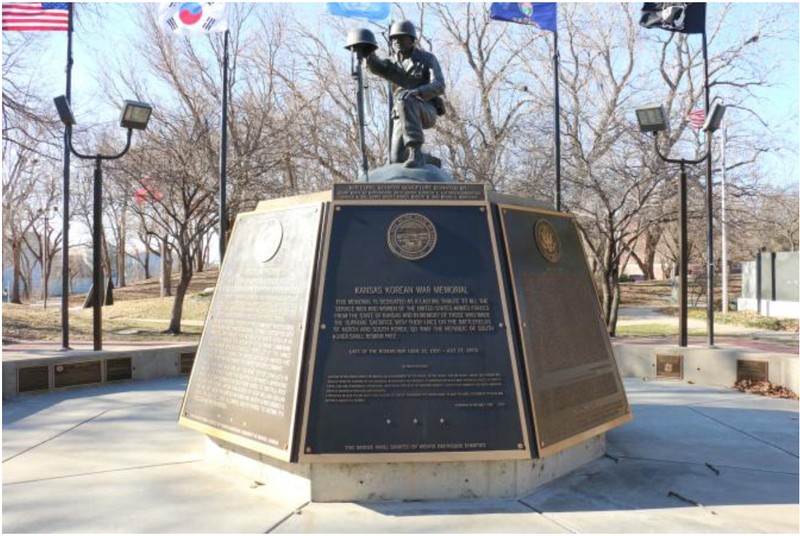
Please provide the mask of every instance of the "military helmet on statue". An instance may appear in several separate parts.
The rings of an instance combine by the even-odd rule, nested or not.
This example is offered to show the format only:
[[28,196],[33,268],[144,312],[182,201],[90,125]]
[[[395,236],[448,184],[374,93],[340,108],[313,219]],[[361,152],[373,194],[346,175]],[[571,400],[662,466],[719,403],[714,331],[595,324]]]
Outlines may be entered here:
[[375,51],[378,47],[376,39],[372,31],[371,30],[364,28],[351,29],[347,36],[345,48],[353,52],[360,53],[366,56]]
[[415,39],[417,38],[416,29],[414,25],[411,21],[407,20],[403,20],[401,21],[397,21],[393,23],[390,29],[390,39],[398,36],[405,35],[409,36]]

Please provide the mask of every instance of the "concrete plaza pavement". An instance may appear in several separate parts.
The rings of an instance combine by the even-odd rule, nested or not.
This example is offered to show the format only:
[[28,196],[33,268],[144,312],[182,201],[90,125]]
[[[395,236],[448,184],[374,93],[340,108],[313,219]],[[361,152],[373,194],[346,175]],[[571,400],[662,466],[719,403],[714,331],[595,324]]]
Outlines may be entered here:
[[185,376],[108,385],[18,397],[3,403],[3,531],[19,533],[47,532],[200,533],[310,532],[327,533],[377,532],[381,533],[686,532],[799,532],[798,477],[798,402],[750,395],[724,388],[691,385],[685,382],[624,380],[635,420],[607,434],[608,455],[519,499],[365,503],[309,503],[305,497],[252,480],[205,459],[205,436],[177,425],[178,410],[186,384]]

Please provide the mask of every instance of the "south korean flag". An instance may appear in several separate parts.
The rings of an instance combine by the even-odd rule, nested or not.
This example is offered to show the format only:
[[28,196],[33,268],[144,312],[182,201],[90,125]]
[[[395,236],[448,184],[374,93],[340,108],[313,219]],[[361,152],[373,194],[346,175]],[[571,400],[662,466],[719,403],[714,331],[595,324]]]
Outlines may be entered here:
[[160,18],[165,29],[179,34],[188,33],[203,33],[224,31],[228,29],[228,24],[226,8],[226,3],[222,2],[162,2],[160,8]]

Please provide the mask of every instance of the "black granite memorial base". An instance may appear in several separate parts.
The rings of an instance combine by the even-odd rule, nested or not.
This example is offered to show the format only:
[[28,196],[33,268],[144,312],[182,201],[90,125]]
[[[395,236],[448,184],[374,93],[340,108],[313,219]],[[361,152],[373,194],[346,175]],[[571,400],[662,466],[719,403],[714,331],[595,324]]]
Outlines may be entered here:
[[330,193],[262,202],[256,211],[238,217],[198,350],[179,422],[244,448],[285,461],[316,463],[428,462],[531,459],[556,454],[630,419],[630,412],[574,224],[567,215],[546,210],[529,201],[487,193],[483,185],[413,182],[339,184]]

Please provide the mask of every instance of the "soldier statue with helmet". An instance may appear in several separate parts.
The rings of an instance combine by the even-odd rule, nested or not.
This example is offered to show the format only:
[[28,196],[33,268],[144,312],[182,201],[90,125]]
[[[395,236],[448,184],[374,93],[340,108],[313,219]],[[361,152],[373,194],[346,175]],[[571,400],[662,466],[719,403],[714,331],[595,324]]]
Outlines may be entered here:
[[390,28],[390,39],[395,53],[391,58],[381,59],[372,50],[366,57],[368,69],[373,73],[393,83],[394,101],[392,116],[394,122],[390,163],[404,163],[404,167],[415,168],[423,167],[425,163],[421,147],[424,141],[423,130],[434,126],[437,116],[444,114],[444,103],[441,97],[445,90],[445,81],[437,58],[432,54],[416,46],[417,36],[415,27],[410,20],[395,21]]

